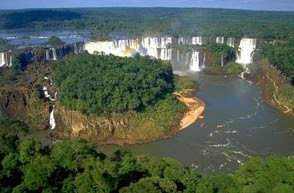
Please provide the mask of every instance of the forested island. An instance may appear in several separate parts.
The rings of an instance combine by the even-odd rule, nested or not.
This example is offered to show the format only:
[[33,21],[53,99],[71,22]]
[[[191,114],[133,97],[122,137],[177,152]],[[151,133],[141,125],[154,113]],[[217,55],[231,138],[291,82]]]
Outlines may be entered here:
[[[82,53],[75,56],[69,56],[53,64],[53,78],[56,82],[60,96],[57,106],[56,118],[58,124],[62,125],[60,134],[70,132],[74,135],[92,139],[105,140],[116,143],[115,138],[120,143],[128,143],[141,142],[158,139],[167,136],[177,128],[184,114],[187,110],[187,107],[177,99],[173,92],[180,92],[185,89],[196,89],[190,79],[179,82],[180,77],[173,75],[170,63],[149,58],[151,57],[137,55],[133,58],[99,54],[95,55],[91,55],[87,53]],[[80,125],[77,131],[74,129],[76,125]],[[69,118],[72,116],[76,117],[76,119]],[[62,110],[58,110],[59,104]],[[72,114],[67,117],[66,114]]]

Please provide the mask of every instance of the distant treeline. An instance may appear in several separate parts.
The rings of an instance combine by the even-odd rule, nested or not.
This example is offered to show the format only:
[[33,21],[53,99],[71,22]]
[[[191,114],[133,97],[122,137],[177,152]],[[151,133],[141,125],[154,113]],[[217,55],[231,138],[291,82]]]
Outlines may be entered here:
[[235,10],[223,9],[187,8],[90,8],[84,9],[28,10],[18,11],[0,11],[0,29],[18,29],[20,28],[32,30],[88,30],[92,33],[92,37],[96,39],[105,39],[119,37],[125,37],[147,35],[157,35],[190,36],[194,35],[211,36],[229,36],[238,38],[246,36],[269,40],[276,39],[286,39],[289,37],[294,37],[294,12],[280,12],[258,11]]
[[1,19],[2,21],[0,23],[2,23],[1,28],[8,29],[28,28],[36,26],[39,23],[43,24],[57,21],[61,22],[63,21],[75,19],[80,19],[80,14],[75,12],[69,11],[44,10],[32,10],[28,11],[18,11],[1,15]]

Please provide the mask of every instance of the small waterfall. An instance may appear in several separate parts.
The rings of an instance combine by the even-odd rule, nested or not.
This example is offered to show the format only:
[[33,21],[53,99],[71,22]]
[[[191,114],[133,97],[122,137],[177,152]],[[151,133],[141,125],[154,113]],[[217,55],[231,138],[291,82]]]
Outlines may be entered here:
[[0,55],[0,67],[2,67],[6,65],[7,64],[6,57],[6,53],[5,52],[1,52]]
[[224,58],[222,54],[221,56],[221,67],[225,66],[224,65]]
[[172,58],[172,49],[168,49],[164,48],[162,50],[161,48],[160,57],[158,57],[162,60],[171,60]]
[[205,68],[206,64],[206,53],[204,51],[204,55],[202,65],[202,69]]
[[55,48],[51,48],[52,53],[53,57],[53,60],[57,60],[57,56]]
[[45,55],[46,60],[50,60],[50,55],[49,51],[51,50],[47,49],[46,48]]
[[56,125],[56,122],[54,116],[54,110],[55,106],[53,104],[51,108],[48,109],[51,109],[49,117],[49,125],[51,130],[55,129]]
[[223,44],[224,42],[224,37],[216,37],[216,43]]
[[192,37],[192,44],[195,45],[202,45],[203,43],[202,37],[201,36],[199,37]]
[[77,44],[74,44],[74,54],[78,54],[79,52],[79,50]]
[[256,39],[246,38],[242,38],[240,42],[239,48],[237,53],[236,54],[237,57],[236,62],[242,64],[245,69],[246,67],[246,65],[252,63],[253,61],[254,49],[255,51],[256,45]]
[[186,65],[190,65],[191,63],[189,60],[189,53],[186,53],[185,63]]
[[230,37],[227,39],[227,45],[231,47],[234,47],[234,38]]
[[196,51],[192,53],[192,55],[190,63],[190,69],[193,71],[200,71],[200,65],[199,56],[199,52],[196,52]]
[[187,38],[183,37],[179,37],[178,39],[178,43],[179,45],[183,45],[190,44],[189,40]]
[[8,67],[11,67],[12,65],[12,54],[11,56],[10,54],[9,59]]

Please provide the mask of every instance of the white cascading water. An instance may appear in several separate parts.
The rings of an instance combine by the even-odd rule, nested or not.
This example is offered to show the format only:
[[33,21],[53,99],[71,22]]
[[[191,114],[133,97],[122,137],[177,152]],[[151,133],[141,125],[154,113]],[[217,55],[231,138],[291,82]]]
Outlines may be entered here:
[[52,109],[49,116],[49,125],[51,130],[55,129],[56,125],[56,122],[54,116],[54,108],[55,108],[53,104]]
[[140,43],[138,39],[132,40],[123,40],[105,41],[89,42],[85,43],[84,48],[86,50],[91,54],[95,53],[96,52],[102,52],[106,54],[112,54],[118,56],[124,57],[125,56],[133,56],[135,52],[136,53],[140,53],[142,55],[148,55],[152,57],[164,60],[170,60],[171,58],[172,53],[171,52],[172,50],[168,48],[167,47],[168,44],[172,43],[172,38],[170,37],[164,37],[160,38],[156,37],[144,37]]
[[171,60],[172,58],[172,49],[171,49],[164,48],[160,49],[160,57],[158,57],[162,60]]
[[227,45],[231,47],[234,47],[234,38],[230,37],[227,39]]
[[191,67],[191,59],[189,62],[189,53],[186,53],[186,58],[184,59],[185,63],[184,61],[185,65],[190,65]]
[[190,68],[191,70],[197,72],[195,71],[200,71],[200,63],[199,56],[199,52],[196,51],[192,53],[191,61],[190,64]]
[[12,65],[12,54],[11,56],[10,54],[9,59],[8,67],[11,67]]
[[78,50],[77,44],[74,44],[74,54],[78,54],[79,52],[79,48]]
[[1,52],[0,55],[0,67],[2,67],[6,65],[7,65],[6,57],[6,53],[5,52]]
[[253,61],[254,49],[255,51],[256,45],[256,39],[248,38],[242,38],[240,42],[239,48],[237,54],[236,52],[237,59],[236,57],[236,62],[243,65],[244,68],[246,68],[246,65],[252,63]]
[[179,37],[178,40],[178,44],[180,45],[184,45],[189,44],[189,42],[187,38],[183,37]]
[[55,48],[51,48],[53,57],[53,60],[57,60],[57,56]]
[[216,39],[216,43],[223,44],[224,42],[224,37],[217,37]]
[[202,69],[205,68],[206,64],[206,53],[204,51],[203,63],[202,64],[202,68],[201,66]]
[[45,56],[46,60],[50,60],[50,56],[48,48],[45,52]]
[[203,43],[202,37],[201,36],[199,37],[192,37],[192,44],[195,45],[202,45]]
[[98,52],[106,54],[112,54],[118,56],[124,57],[125,56],[131,56],[139,47],[138,41],[134,40],[116,40],[112,41],[102,41],[92,42],[88,42],[84,45],[84,49],[88,51],[91,54]]

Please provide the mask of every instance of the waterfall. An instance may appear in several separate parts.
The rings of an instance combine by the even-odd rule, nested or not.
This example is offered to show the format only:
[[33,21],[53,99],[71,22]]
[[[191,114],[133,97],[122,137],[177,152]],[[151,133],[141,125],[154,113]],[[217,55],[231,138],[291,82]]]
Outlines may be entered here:
[[74,44],[74,54],[78,54],[79,52],[79,48],[78,50],[77,44]]
[[190,65],[191,63],[191,61],[189,61],[189,53],[186,53],[185,63],[186,65]]
[[0,55],[0,67],[2,67],[6,65],[7,64],[6,57],[6,53],[5,52],[1,52]]
[[202,37],[192,37],[192,44],[195,45],[202,45],[203,42]]
[[49,125],[51,130],[55,129],[56,125],[56,124],[54,116],[54,106],[53,104],[52,109],[49,116]]
[[230,37],[227,39],[227,45],[231,47],[234,47],[234,38]]
[[55,48],[51,48],[52,53],[53,57],[53,60],[57,60],[57,56]]
[[218,43],[223,44],[224,42],[224,37],[217,37],[216,39],[216,43]]
[[256,39],[246,38],[242,38],[240,42],[239,49],[238,47],[238,52],[236,54],[237,57],[236,62],[242,64],[245,69],[246,67],[246,65],[252,63],[253,61],[254,49],[255,51],[256,45]]
[[172,49],[168,49],[164,48],[163,49],[159,49],[161,50],[160,53],[160,57],[158,57],[162,60],[171,60],[172,58]]
[[204,51],[204,55],[202,64],[202,68],[205,68],[206,64],[206,53]]
[[199,58],[199,52],[196,52],[196,51],[192,53],[192,55],[190,63],[190,69],[193,71],[200,71],[200,66],[199,68],[200,63]]
[[50,54],[48,49],[46,49],[46,51],[44,52],[46,52],[45,56],[46,60],[50,60]]
[[187,38],[183,37],[179,37],[178,40],[178,44],[181,45],[189,44],[189,40],[188,42]]
[[[107,41],[87,42],[84,49],[88,51],[91,54],[93,54],[97,52],[102,52],[105,54],[112,54],[118,56],[124,57],[125,56],[132,56],[136,51],[139,47],[138,42],[135,40],[116,40],[114,41]],[[153,52],[147,54],[151,55],[151,53],[153,57],[157,57],[157,50],[153,48]],[[153,43],[146,43],[149,45]]]
[[224,65],[224,58],[222,54],[221,56],[221,67],[225,66]]
[[9,59],[8,67],[11,67],[12,65],[12,54],[11,56],[10,54]]

